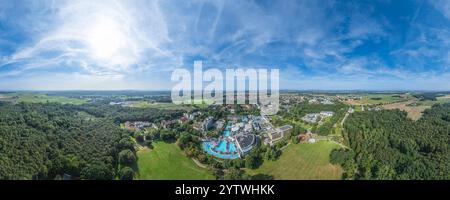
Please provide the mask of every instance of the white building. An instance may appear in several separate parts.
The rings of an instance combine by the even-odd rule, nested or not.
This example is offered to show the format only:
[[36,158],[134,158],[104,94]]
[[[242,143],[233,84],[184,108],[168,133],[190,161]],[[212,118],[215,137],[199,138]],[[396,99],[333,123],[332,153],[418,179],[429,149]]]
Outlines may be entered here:
[[320,115],[324,117],[330,117],[334,115],[334,112],[330,111],[324,111],[320,112]]

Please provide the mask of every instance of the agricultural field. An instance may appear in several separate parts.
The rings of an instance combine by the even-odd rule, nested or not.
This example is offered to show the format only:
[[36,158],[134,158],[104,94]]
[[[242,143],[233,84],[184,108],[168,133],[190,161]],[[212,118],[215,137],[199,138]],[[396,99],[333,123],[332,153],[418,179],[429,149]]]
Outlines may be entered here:
[[422,115],[423,111],[429,108],[431,108],[431,105],[421,105],[417,104],[416,106],[416,101],[406,101],[408,102],[404,102],[394,103],[381,106],[385,109],[399,109],[408,113],[407,116],[412,119],[414,120],[418,120]]
[[50,96],[43,94],[21,93],[9,93],[7,94],[1,94],[0,97],[0,101],[7,101],[15,103],[25,102],[26,103],[54,103],[69,104],[80,105],[88,102],[84,99],[71,98],[59,96]]
[[417,105],[424,106],[431,106],[437,103],[449,103],[450,101],[450,95],[444,95],[446,96],[442,96],[436,97],[437,100],[436,101],[428,100],[421,101],[417,102]]
[[162,142],[154,142],[152,150],[146,148],[137,152],[138,162],[138,170],[137,179],[146,180],[212,180],[216,178],[206,169],[201,168],[196,165],[194,161],[186,157],[180,148],[175,144],[170,144]]
[[450,95],[444,95],[446,96],[442,96],[436,97],[436,101],[428,100],[420,100],[416,99],[403,102],[388,104],[381,106],[385,109],[399,109],[408,113],[408,117],[414,120],[418,120],[422,115],[423,111],[427,109],[432,107],[435,104],[445,103],[449,103],[450,101]]
[[178,105],[171,103],[167,103],[157,102],[153,103],[146,101],[136,101],[131,104],[130,107],[141,108],[155,108],[159,109],[176,110],[192,110],[192,106],[188,105]]
[[369,105],[386,104],[407,101],[415,98],[408,94],[379,94],[373,93],[375,94],[361,94],[351,95],[354,96],[359,96],[362,98],[358,100],[348,100],[344,102],[351,105]]
[[284,150],[280,158],[275,161],[265,161],[258,169],[252,170],[245,170],[251,175],[259,174],[259,173],[271,175],[276,179],[291,180],[311,180],[322,179],[329,180],[327,179],[337,180],[341,179],[343,171],[341,167],[329,163],[329,156],[331,151],[336,148],[340,148],[338,144],[326,141],[321,141],[314,144],[291,144]]

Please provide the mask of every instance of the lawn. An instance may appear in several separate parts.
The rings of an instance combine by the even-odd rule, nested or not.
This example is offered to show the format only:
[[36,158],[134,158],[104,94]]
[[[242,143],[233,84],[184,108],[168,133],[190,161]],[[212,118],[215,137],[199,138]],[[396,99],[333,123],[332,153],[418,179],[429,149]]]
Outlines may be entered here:
[[254,170],[247,170],[248,174],[254,175],[259,173],[271,175],[276,179],[287,180],[332,179],[341,179],[342,175],[342,170],[340,166],[333,165],[329,163],[329,155],[333,148],[340,148],[337,144],[325,141],[321,141],[314,144],[291,144],[284,150],[280,158],[275,161],[264,161],[263,165]]
[[152,145],[154,146],[153,150],[147,149],[141,150],[137,152],[139,173],[138,174],[138,179],[145,180],[205,180],[215,179],[215,177],[206,169],[201,168],[194,163],[191,159],[186,157],[180,148],[175,144],[169,144],[162,142],[157,142]]

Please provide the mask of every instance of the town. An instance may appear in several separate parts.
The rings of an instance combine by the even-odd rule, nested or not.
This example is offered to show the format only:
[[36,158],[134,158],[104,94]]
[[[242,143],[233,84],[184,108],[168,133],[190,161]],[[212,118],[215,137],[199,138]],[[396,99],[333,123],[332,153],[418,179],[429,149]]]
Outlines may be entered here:
[[[438,106],[450,102],[449,94],[443,93],[348,93],[280,92],[279,111],[272,116],[261,111],[259,105],[239,104],[209,105],[205,103],[190,105],[177,105],[172,103],[168,92],[126,92],[54,92],[46,94],[38,93],[2,93],[0,97],[1,105],[6,113],[19,109],[27,111],[13,114],[24,115],[25,122],[32,124],[35,118],[43,121],[53,118],[59,123],[47,123],[38,129],[51,130],[60,135],[69,134],[57,145],[69,152],[81,152],[77,154],[68,154],[61,158],[65,169],[62,173],[54,172],[55,179],[71,180],[76,179],[86,179],[99,174],[89,174],[101,169],[112,173],[111,167],[117,167],[117,175],[105,173],[101,177],[108,179],[114,176],[123,180],[136,179],[146,180],[211,179],[253,180],[270,179],[350,179],[363,178],[361,174],[354,172],[355,160],[355,141],[371,146],[370,140],[358,136],[363,127],[379,126],[375,130],[390,128],[395,131],[407,130],[413,133],[409,128],[430,119],[430,114],[446,109]],[[407,124],[401,129],[395,129],[396,125],[382,125],[390,122]],[[80,161],[90,163],[88,166],[80,165]],[[56,110],[52,114],[44,110]],[[370,120],[379,120],[376,124]],[[376,147],[372,152],[379,152]],[[391,120],[383,121],[383,117]],[[389,141],[394,143],[401,140]]]
[[[202,149],[207,153],[219,159],[231,159],[244,158],[253,148],[259,144],[270,146],[274,146],[278,143],[285,142],[291,138],[294,125],[287,123],[273,125],[274,117],[267,115],[259,111],[257,105],[210,105],[205,109],[195,109],[184,113],[177,119],[162,120],[159,124],[155,123],[139,121],[128,121],[124,123],[124,128],[129,130],[138,132],[144,129],[166,129],[171,127],[175,124],[187,124],[197,131],[201,133]],[[319,137],[318,133],[313,133],[310,127],[311,125],[320,126],[329,118],[333,117],[335,113],[325,109],[315,113],[307,113],[299,119],[306,125],[296,129],[295,137],[298,142],[303,142],[314,143],[320,140],[331,140],[327,137]],[[287,112],[292,102],[299,103],[305,103],[311,105],[325,105],[333,107],[338,99],[324,96],[317,97],[293,95],[288,94],[281,96],[282,108]],[[216,117],[207,115],[204,110],[218,110],[221,114]],[[133,103],[110,102],[110,105],[119,105],[123,106]],[[348,112],[352,112],[353,109],[349,107]],[[239,114],[235,112],[239,109]]]

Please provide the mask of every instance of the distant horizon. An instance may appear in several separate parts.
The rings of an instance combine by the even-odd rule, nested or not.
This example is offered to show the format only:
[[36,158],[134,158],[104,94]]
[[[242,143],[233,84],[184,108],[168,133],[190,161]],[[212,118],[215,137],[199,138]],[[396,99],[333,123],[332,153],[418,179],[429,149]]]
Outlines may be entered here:
[[[430,92],[437,93],[441,92],[445,93],[450,92],[450,90],[398,90],[392,89],[382,90],[360,89],[354,89],[350,90],[346,89],[338,90],[326,90],[318,89],[314,90],[306,89],[299,89],[295,90],[291,89],[280,89],[280,92],[322,92],[331,93],[335,92],[342,93],[350,92],[348,93],[361,92],[365,92],[380,93],[384,92],[388,93],[409,92]],[[144,90],[134,89],[112,90],[91,90],[87,89],[85,90],[0,90],[0,93],[4,93],[25,92],[166,92],[170,93],[172,91],[170,90]],[[239,92],[241,91],[236,91]]]

